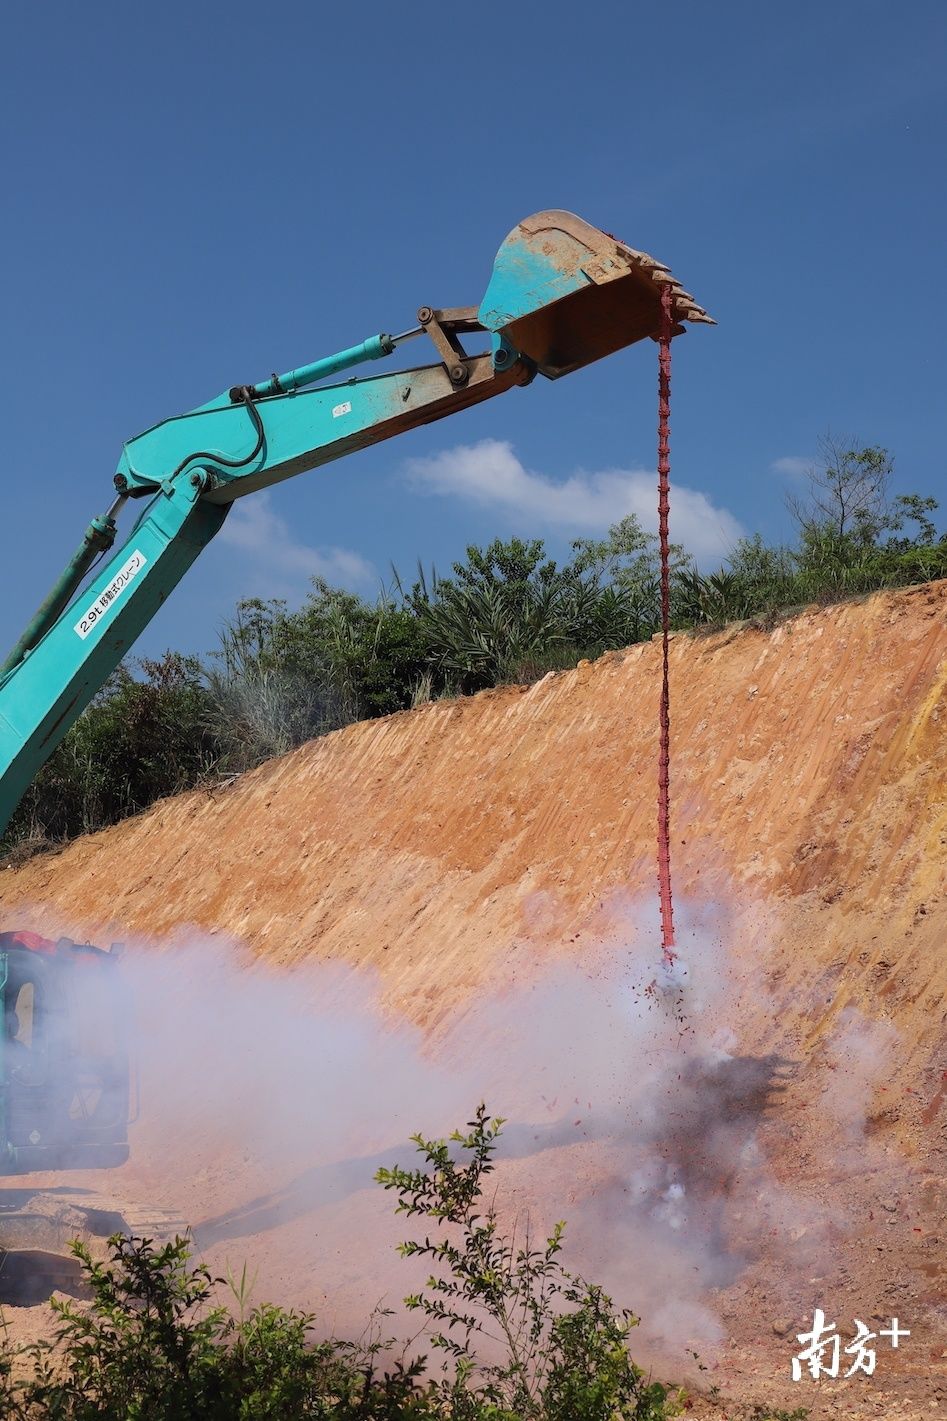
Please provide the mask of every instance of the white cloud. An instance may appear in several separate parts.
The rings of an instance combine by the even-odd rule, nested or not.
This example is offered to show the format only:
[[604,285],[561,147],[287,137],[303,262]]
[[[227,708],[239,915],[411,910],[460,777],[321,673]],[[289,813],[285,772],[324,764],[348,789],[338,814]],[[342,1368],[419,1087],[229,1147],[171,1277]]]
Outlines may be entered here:
[[306,592],[311,577],[320,576],[333,585],[355,590],[363,589],[377,580],[374,568],[358,552],[338,547],[313,547],[298,541],[294,538],[285,519],[275,512],[268,493],[262,492],[236,502],[219,535],[219,539],[244,554],[251,564],[260,595],[294,599]]
[[812,457],[786,456],[774,460],[770,465],[770,471],[794,479],[800,479],[806,476],[813,465]]
[[[508,441],[485,439],[474,445],[456,447],[428,457],[409,460],[405,468],[412,486],[423,492],[460,497],[483,506],[503,509],[512,514],[527,515],[533,523],[564,527],[578,534],[600,534],[629,513],[635,513],[646,531],[657,532],[657,500],[656,473],[642,469],[611,469],[595,472],[579,471],[561,482],[524,468]],[[732,513],[713,504],[704,493],[672,482],[671,507],[671,540],[683,544],[699,561],[720,559],[746,531]]]

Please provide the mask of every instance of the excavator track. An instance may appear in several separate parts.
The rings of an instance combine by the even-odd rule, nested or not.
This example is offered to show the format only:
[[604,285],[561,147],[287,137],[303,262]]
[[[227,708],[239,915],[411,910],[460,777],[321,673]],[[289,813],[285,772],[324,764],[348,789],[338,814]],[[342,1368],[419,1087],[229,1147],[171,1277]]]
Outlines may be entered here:
[[0,1192],[0,1305],[30,1306],[47,1301],[54,1289],[80,1298],[85,1292],[80,1265],[70,1251],[71,1241],[81,1238],[95,1258],[105,1257],[107,1239],[115,1234],[148,1238],[160,1244],[186,1232],[186,1221],[177,1213],[90,1191],[56,1188],[49,1190],[12,1189]]

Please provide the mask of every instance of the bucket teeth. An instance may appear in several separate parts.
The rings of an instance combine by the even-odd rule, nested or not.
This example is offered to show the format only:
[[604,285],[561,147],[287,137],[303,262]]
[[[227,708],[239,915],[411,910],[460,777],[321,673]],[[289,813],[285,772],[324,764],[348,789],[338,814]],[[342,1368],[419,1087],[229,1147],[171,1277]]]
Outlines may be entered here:
[[667,266],[648,254],[620,244],[624,254],[632,266],[641,271],[643,275],[649,275],[652,281],[660,285],[670,285],[672,289],[672,298],[677,319],[697,323],[716,324],[713,318],[698,305],[694,297],[679,284]]
[[626,253],[631,257],[634,264],[646,270],[654,270],[662,272],[670,271],[668,267],[646,253],[636,251],[629,248]]
[[716,324],[713,318],[697,304],[694,297],[678,284],[669,269],[647,257],[646,261],[636,263],[650,272],[651,280],[660,285],[670,285],[672,289],[672,299],[677,319],[697,323]]

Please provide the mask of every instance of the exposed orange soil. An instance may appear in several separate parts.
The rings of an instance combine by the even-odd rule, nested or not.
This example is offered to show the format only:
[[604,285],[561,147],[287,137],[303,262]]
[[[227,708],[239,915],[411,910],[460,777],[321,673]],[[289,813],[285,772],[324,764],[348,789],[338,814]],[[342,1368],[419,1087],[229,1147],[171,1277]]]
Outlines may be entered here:
[[[811,1200],[830,1200],[848,1217],[825,1268],[756,1242],[745,1266],[712,1300],[728,1338],[711,1375],[726,1397],[774,1396],[820,1415],[931,1415],[947,1398],[947,1043],[947,902],[943,893],[947,818],[947,581],[800,614],[769,631],[749,626],[671,642],[674,886],[681,901],[725,904],[727,949],[735,975],[731,1021],[741,1057],[782,1057],[791,1066],[761,1125],[760,1138],[779,1181]],[[343,962],[378,973],[386,1008],[437,1036],[460,1009],[507,986],[528,959],[582,960],[610,932],[617,895],[653,894],[658,645],[645,644],[543,680],[349,727],[221,787],[167,800],[133,820],[0,875],[3,920],[55,933],[165,941],[185,926],[232,936],[281,969],[312,959]],[[773,1322],[801,1320],[818,1302],[849,1320],[862,1310],[914,1324],[913,1346],[882,1356],[872,1382],[788,1386],[788,1351]],[[852,1013],[898,1042],[869,1090],[863,1167],[842,1169],[825,1139],[820,1101],[839,1066],[829,1047]],[[216,1175],[209,1159],[203,1175],[165,1204],[183,1209],[194,1224],[237,1212],[262,1186],[257,1167]],[[607,1146],[578,1160],[573,1150],[549,1151],[548,1177],[581,1194],[609,1171]],[[264,1255],[283,1231],[317,1268],[318,1243],[301,1244],[292,1224],[254,1230],[252,1218],[239,1240]],[[152,1153],[119,1173],[123,1189],[146,1186]],[[334,1276],[358,1291],[337,1258]]]

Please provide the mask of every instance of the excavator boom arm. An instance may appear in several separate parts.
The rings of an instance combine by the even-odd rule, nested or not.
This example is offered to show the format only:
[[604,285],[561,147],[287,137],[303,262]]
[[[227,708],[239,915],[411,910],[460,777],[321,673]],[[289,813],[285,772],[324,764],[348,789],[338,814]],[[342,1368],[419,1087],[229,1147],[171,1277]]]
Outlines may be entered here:
[[[210,478],[206,499],[221,505],[453,413],[498,394],[530,378],[524,363],[511,361],[508,369],[496,369],[490,354],[455,361],[464,378],[452,381],[443,363],[262,397],[254,394],[254,387],[236,387],[233,393],[187,415],[164,422],[130,441],[125,447],[116,480],[120,490],[135,496],[156,491],[166,481],[168,469],[207,468]],[[233,469],[213,457],[216,450],[242,466]]]
[[[198,409],[161,422],[125,444],[114,482],[119,496],[115,508],[91,522],[78,551],[0,670],[0,833],[32,779],[219,527],[236,499],[531,381],[537,373],[553,380],[645,337],[657,337],[662,320],[660,288],[670,284],[675,322],[711,320],[660,263],[568,213],[551,210],[522,221],[501,245],[483,302],[478,308],[419,309],[418,327],[398,336],[377,335],[352,348],[253,384],[236,386]],[[423,333],[430,338],[440,362],[329,385],[318,383],[368,361],[390,356],[403,341]],[[106,557],[117,535],[114,514],[126,499],[149,501],[118,553]],[[79,594],[79,589],[96,556],[104,560],[99,573]],[[489,345],[487,351],[468,353],[465,343],[471,337]]]

